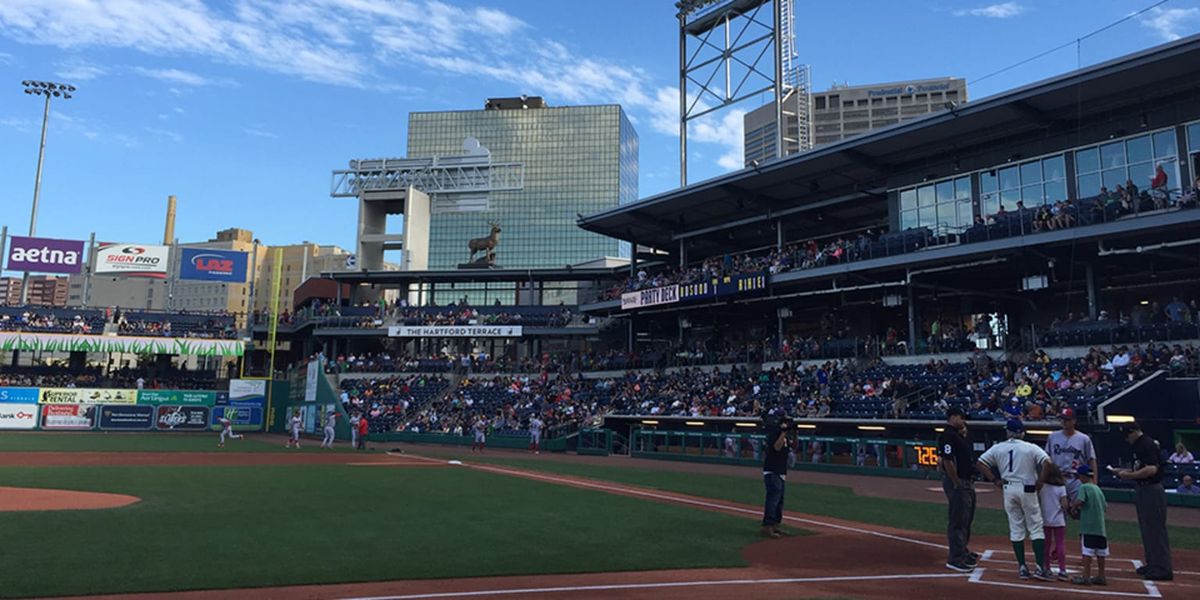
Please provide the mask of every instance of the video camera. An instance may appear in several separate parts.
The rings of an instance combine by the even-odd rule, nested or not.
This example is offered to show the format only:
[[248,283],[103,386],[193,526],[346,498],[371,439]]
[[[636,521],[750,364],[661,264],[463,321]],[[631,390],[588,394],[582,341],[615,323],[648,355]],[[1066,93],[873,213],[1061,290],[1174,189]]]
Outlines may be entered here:
[[763,414],[761,418],[764,427],[768,432],[774,430],[788,432],[794,429],[794,423],[792,419],[789,415],[785,415],[773,414],[769,412]]

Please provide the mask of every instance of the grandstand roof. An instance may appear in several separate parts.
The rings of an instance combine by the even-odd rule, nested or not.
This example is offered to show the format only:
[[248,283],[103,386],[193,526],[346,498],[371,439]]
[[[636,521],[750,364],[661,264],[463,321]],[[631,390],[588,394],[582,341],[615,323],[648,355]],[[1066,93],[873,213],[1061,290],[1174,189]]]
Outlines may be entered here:
[[1196,90],[1195,65],[1200,64],[1200,34],[1176,41],[814,149],[704,181],[579,219],[580,228],[625,240],[670,250],[682,239],[702,240],[705,235],[740,227],[758,227],[735,243],[722,240],[723,247],[770,245],[775,235],[763,227],[776,218],[812,211],[818,221],[826,207],[838,206],[838,220],[859,223],[886,217],[886,203],[851,200],[884,199],[889,175],[977,148],[1053,127],[1072,126]]

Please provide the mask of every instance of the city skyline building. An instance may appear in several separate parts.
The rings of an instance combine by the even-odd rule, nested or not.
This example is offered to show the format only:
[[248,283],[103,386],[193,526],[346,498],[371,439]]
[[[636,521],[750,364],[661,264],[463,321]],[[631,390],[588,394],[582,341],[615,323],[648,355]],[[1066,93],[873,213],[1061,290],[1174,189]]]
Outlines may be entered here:
[[524,164],[524,189],[512,191],[495,191],[467,210],[433,210],[430,219],[428,269],[452,269],[469,260],[468,240],[489,236],[492,221],[501,227],[495,263],[506,268],[560,267],[605,257],[627,255],[629,249],[616,240],[586,232],[576,227],[577,215],[603,211],[638,199],[638,135],[620,105],[550,107],[539,97],[525,96],[518,98],[487,99],[484,109],[410,113],[407,152],[409,159],[460,155],[466,139],[476,139],[495,161]]
[[[811,93],[811,126],[810,138],[817,147],[869,131],[901,122],[966,102],[968,98],[966,79],[952,77],[850,86],[837,84],[827,91]],[[744,163],[747,167],[775,158],[775,109],[772,101],[744,115]],[[797,95],[785,99],[784,120],[787,124],[785,156],[803,150],[795,140],[803,139],[799,132],[800,124],[795,115],[805,113],[796,103],[803,101],[805,96]]]

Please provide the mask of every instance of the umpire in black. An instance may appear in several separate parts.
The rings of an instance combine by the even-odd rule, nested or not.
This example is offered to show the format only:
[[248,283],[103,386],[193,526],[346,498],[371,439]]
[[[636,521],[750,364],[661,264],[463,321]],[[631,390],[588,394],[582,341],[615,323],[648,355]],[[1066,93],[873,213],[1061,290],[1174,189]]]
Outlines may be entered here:
[[942,486],[948,501],[948,516],[947,535],[949,551],[946,567],[957,572],[970,572],[977,566],[978,557],[968,549],[976,506],[976,493],[973,486],[976,461],[971,444],[967,439],[966,416],[961,409],[954,407],[947,411],[947,426],[938,439],[938,450],[941,458]]
[[789,444],[787,436],[790,424],[786,418],[768,414],[764,418],[766,433],[766,445],[763,466],[763,478],[766,492],[761,534],[768,537],[777,538],[783,535],[780,529],[782,518],[788,462]]
[[1117,469],[1116,474],[1120,479],[1133,481],[1137,484],[1135,500],[1139,526],[1144,550],[1145,564],[1138,569],[1138,574],[1149,580],[1159,580],[1168,581],[1174,578],[1168,536],[1166,495],[1162,482],[1164,477],[1160,447],[1157,441],[1143,433],[1139,424],[1133,422],[1122,425],[1121,431],[1132,448],[1133,458],[1132,469]]

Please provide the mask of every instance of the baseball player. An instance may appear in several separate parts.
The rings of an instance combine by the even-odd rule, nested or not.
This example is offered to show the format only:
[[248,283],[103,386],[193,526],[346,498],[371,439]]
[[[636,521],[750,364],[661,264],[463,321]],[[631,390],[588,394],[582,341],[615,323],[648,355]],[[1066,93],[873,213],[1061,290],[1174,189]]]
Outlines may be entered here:
[[478,452],[482,453],[485,447],[486,439],[486,421],[482,416],[473,423],[472,428],[474,436],[474,440],[472,444],[472,452],[478,451]]
[[223,427],[220,433],[220,439],[218,447],[223,448],[226,438],[237,439],[243,438],[244,436],[235,433],[232,422],[228,417],[223,414],[218,420],[219,424]]
[[1066,488],[1069,501],[1074,501],[1081,483],[1076,477],[1076,470],[1081,465],[1087,464],[1093,473],[1098,472],[1097,459],[1092,441],[1089,436],[1076,430],[1076,415],[1072,408],[1064,408],[1060,414],[1062,429],[1051,434],[1046,443],[1045,451],[1062,472],[1066,481]]
[[531,417],[529,424],[530,436],[530,441],[529,450],[536,454],[540,454],[540,438],[544,422],[536,415]]
[[351,437],[351,448],[358,448],[358,426],[360,419],[359,413],[356,411],[350,416],[349,421]]
[[1006,425],[1008,440],[993,445],[978,460],[978,470],[989,481],[1002,488],[1005,509],[1010,529],[1010,538],[1019,566],[1019,577],[1027,580],[1032,576],[1026,562],[1024,542],[1026,536],[1031,540],[1037,565],[1033,577],[1044,580],[1053,580],[1053,576],[1045,567],[1045,538],[1041,508],[1039,504],[1038,493],[1044,484],[1048,471],[1040,467],[1051,459],[1040,447],[1024,441],[1024,425],[1019,419],[1009,419]]
[[330,410],[327,415],[325,423],[323,441],[320,447],[332,449],[335,436],[335,426],[338,416],[335,410]]
[[290,437],[285,447],[293,447],[298,449],[300,446],[300,435],[302,420],[299,410],[295,410],[289,422]]

